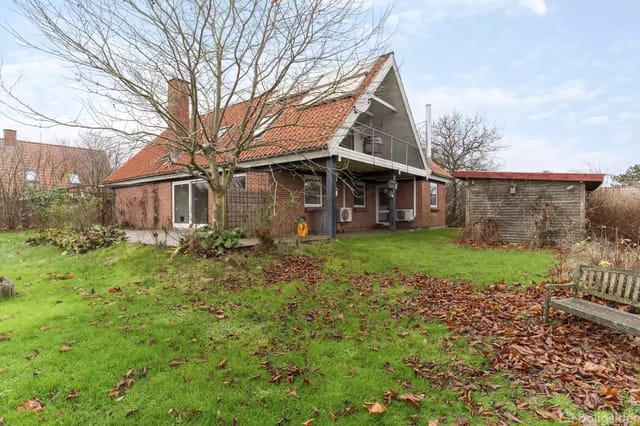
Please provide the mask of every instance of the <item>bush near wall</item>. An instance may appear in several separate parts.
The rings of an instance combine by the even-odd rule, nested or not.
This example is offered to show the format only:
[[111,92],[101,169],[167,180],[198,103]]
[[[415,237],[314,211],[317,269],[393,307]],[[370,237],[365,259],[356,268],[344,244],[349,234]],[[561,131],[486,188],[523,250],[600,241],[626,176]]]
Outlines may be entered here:
[[90,191],[71,191],[59,188],[28,187],[24,190],[21,201],[21,222],[23,227],[38,227],[43,228],[66,227],[78,230],[89,229],[92,225],[103,223],[104,199]]
[[590,230],[600,235],[603,235],[612,240],[616,240],[627,239],[636,244],[640,244],[640,187],[615,187],[611,188],[601,188],[593,192],[589,198],[587,204],[587,216],[589,223]]

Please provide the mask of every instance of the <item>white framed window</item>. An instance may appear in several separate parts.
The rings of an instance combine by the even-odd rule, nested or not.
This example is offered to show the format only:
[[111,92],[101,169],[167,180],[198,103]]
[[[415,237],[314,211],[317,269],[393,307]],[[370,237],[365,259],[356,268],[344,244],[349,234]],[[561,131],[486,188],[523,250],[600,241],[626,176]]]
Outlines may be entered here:
[[322,207],[322,183],[320,177],[316,176],[306,176],[304,179],[304,207]]
[[72,185],[80,185],[81,183],[80,175],[76,172],[71,172],[73,173],[69,173],[69,183]]
[[353,198],[354,196],[353,207],[356,208],[366,208],[366,184],[363,182],[356,182],[353,187]]
[[234,189],[246,189],[246,174],[242,173],[244,174],[235,174],[232,179],[231,188]]
[[195,225],[204,225],[208,224],[209,208],[209,189],[207,183],[202,180],[193,180],[189,181],[174,182],[172,185],[173,223],[174,227],[179,228],[183,228]]
[[431,208],[437,208],[438,206],[438,184],[433,182],[430,182],[430,204]]
[[38,174],[36,170],[29,169],[25,171],[25,181],[28,183],[36,183],[38,180]]
[[254,133],[254,137],[257,138],[259,137],[273,124],[280,114],[276,113],[277,114],[268,115],[263,118],[258,126],[255,128]]

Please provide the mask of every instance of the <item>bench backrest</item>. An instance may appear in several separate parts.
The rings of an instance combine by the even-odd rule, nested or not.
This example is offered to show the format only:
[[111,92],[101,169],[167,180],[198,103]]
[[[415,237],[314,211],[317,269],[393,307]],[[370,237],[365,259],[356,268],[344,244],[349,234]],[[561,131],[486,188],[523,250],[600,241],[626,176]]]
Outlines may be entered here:
[[599,298],[617,302],[640,308],[640,272],[627,270],[586,266],[582,265],[577,271],[573,281],[577,283],[577,290],[585,294],[589,294]]

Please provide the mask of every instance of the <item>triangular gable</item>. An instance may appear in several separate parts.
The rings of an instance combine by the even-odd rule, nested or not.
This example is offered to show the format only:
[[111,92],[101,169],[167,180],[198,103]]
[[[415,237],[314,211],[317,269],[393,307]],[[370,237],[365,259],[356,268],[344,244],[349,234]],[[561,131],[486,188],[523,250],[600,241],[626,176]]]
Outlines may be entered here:
[[[356,100],[354,103],[370,101],[371,97],[376,93],[385,79],[391,72],[394,77],[402,100],[402,109],[405,114],[405,118],[409,124],[410,130],[413,136],[417,146],[422,166],[424,170],[430,170],[424,151],[421,146],[417,129],[400,75],[398,66],[392,53],[387,56],[386,60],[380,69],[372,79],[368,86]],[[330,153],[335,153],[343,139],[354,125],[358,116],[357,114],[350,114],[342,125],[338,130],[329,145],[329,149]]]

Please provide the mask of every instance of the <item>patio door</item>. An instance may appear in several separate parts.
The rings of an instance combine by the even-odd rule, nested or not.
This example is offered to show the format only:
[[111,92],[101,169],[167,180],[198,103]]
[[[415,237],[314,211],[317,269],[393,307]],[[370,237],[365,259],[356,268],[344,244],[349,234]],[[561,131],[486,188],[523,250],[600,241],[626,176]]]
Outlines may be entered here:
[[390,190],[387,185],[378,185],[376,191],[376,223],[388,225],[389,224],[390,206]]
[[179,182],[173,183],[173,226],[177,228],[181,228],[208,224],[208,211],[209,204],[208,199],[209,195],[208,186],[205,181],[188,181],[186,182]]

